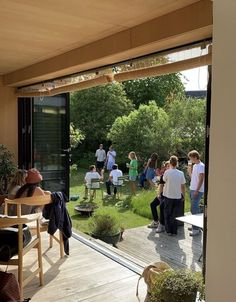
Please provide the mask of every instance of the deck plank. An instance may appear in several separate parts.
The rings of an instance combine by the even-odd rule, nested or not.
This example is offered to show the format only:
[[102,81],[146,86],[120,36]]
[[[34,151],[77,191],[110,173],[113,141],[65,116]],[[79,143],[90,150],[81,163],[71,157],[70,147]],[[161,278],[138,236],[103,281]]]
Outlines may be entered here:
[[[59,259],[59,246],[55,243],[52,249],[47,250],[48,242],[48,237],[45,232],[43,235],[43,259],[44,277],[45,285],[42,287],[39,286],[38,277],[35,277],[32,282],[27,285],[24,291],[24,297],[30,297],[32,302],[37,302],[48,301],[52,302],[57,301],[65,301],[69,302],[80,301],[90,302],[109,301],[113,301],[134,302],[138,301],[135,295],[136,290],[136,286],[139,276],[134,272],[92,249],[73,238],[70,239],[70,256]],[[36,261],[36,251],[31,251],[25,258],[25,275],[34,268]],[[142,301],[146,291],[146,287],[143,281],[140,285],[140,294]],[[16,273],[16,269],[10,266],[8,271]],[[31,264],[33,260],[33,265]]]
[[189,236],[188,225],[178,227],[178,235],[174,237],[169,236],[165,233],[157,234],[154,229],[150,229],[146,226],[125,230],[124,235],[123,234],[124,240],[117,245],[120,250],[129,254],[133,257],[147,264],[156,261],[164,261],[174,268],[190,268],[197,271],[201,271],[202,263],[198,262],[198,259],[202,251],[202,234],[194,237]]

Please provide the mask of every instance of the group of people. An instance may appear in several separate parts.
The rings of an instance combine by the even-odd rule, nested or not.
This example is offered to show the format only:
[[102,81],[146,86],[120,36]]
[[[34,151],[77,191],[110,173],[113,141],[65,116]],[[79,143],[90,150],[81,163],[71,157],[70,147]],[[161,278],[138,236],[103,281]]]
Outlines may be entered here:
[[[105,166],[109,172],[109,176],[106,182],[107,195],[110,196],[112,195],[111,191],[111,187],[113,187],[115,196],[117,193],[117,188],[122,185],[124,180],[123,177],[123,172],[119,169],[117,164],[115,163],[116,153],[112,146],[109,147],[109,151],[106,153],[101,143],[98,150],[97,148],[95,155],[96,159],[96,165],[91,165],[88,172],[86,174],[84,179],[85,185],[85,194],[84,199],[88,199],[88,189],[95,189],[99,188],[99,182],[104,180],[104,170]],[[136,193],[136,181],[138,174],[138,164],[137,157],[135,152],[131,151],[128,155],[130,162],[126,164],[126,165],[129,170],[129,178],[131,190],[131,193],[134,194]],[[97,182],[92,183],[91,179],[95,179],[100,180]]]
[[[178,158],[173,155],[161,168],[158,172],[159,179],[158,193],[154,200],[150,203],[150,206],[153,218],[153,222],[148,226],[151,228],[156,228],[156,232],[159,233],[166,231],[167,235],[177,235],[177,230],[178,226],[176,218],[183,208],[185,196],[185,188],[186,180],[183,172],[178,169]],[[85,180],[86,187],[85,192],[85,199],[87,195],[88,188],[91,188],[91,179],[96,178],[100,180],[104,180],[104,166],[109,172],[109,177],[106,183],[107,196],[111,196],[111,187],[114,187],[114,195],[117,195],[117,188],[123,184],[123,174],[115,162],[116,154],[111,145],[107,154],[103,149],[103,145],[101,144],[95,155],[97,159],[96,168],[95,165],[90,166],[90,171],[86,173]],[[199,153],[194,149],[188,153],[189,162],[187,171],[191,179],[190,188],[191,212],[193,214],[199,213],[199,204],[204,192],[204,164],[201,162]],[[140,176],[140,182],[143,186],[145,180],[149,188],[156,188],[157,168],[157,163],[158,157],[157,153],[153,153],[144,165],[143,173]],[[135,152],[131,151],[128,155],[130,162],[126,164],[129,171],[129,178],[131,193],[135,195],[136,191],[136,182],[138,175],[138,162]],[[190,235],[194,236],[200,233],[200,229],[194,226],[192,226]],[[160,206],[160,219],[158,216],[157,207]]]
[[[176,218],[179,212],[185,198],[185,180],[184,173],[177,169],[178,163],[178,158],[175,156],[171,156],[169,160],[164,165],[165,173],[161,176],[159,190],[157,197],[150,203],[150,206],[153,218],[153,222],[147,227],[156,228],[156,232],[159,233],[166,231],[167,235],[173,236],[177,235],[177,230],[178,226]],[[204,173],[205,165],[201,162],[199,153],[195,150],[191,150],[188,155],[189,160],[188,167],[188,173],[191,179],[190,187],[191,214],[199,214],[199,204],[204,192]],[[191,229],[190,236],[197,236],[200,232],[200,228],[193,226]],[[160,220],[158,216],[157,206],[160,206]]]

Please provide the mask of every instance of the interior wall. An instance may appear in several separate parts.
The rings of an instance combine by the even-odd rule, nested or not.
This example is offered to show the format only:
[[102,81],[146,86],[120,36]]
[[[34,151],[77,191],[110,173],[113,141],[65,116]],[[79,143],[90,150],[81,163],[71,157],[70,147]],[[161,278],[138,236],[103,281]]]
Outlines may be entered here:
[[213,72],[212,95],[212,116],[210,134],[209,186],[208,207],[208,235],[207,248],[206,271],[206,301],[209,302],[235,301],[236,267],[236,200],[235,196],[236,166],[235,156],[236,144],[235,136],[236,122],[235,115],[236,109],[235,90],[236,43],[235,38],[236,20],[235,16],[236,8],[236,2],[233,0],[213,0]]
[[4,144],[10,151],[14,153],[16,163],[18,159],[18,122],[17,103],[17,99],[14,92],[14,88],[6,87],[4,87],[0,82],[0,144]]

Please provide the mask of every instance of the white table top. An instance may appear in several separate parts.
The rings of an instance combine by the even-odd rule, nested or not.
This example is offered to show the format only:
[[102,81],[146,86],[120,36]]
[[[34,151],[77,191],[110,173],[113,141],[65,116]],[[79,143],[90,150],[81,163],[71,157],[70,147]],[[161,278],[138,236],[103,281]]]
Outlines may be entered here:
[[203,213],[199,214],[191,215],[189,215],[178,217],[175,219],[181,221],[188,224],[199,227],[199,228],[203,228]]

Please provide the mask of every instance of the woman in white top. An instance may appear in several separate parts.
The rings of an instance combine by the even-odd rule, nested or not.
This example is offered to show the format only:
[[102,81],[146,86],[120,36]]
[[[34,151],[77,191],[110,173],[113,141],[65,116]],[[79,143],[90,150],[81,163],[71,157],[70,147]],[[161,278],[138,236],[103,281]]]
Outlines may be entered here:
[[112,170],[112,166],[115,164],[116,152],[111,145],[109,148],[109,151],[107,153],[106,164],[107,170],[111,171]]

